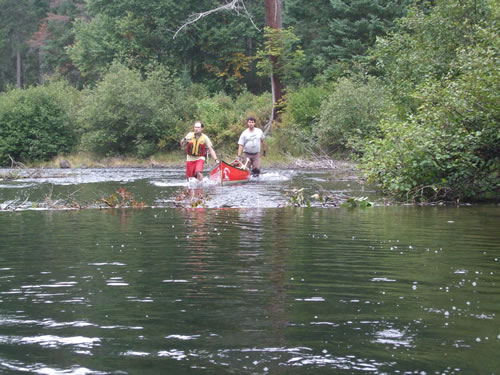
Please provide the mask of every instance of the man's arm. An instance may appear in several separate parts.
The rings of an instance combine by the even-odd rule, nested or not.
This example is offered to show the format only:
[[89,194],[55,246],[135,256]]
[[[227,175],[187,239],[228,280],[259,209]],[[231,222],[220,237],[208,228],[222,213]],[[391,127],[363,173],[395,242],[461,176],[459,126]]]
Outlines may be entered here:
[[183,138],[180,143],[182,148],[183,147],[187,144],[188,139],[187,141],[187,136]]
[[261,143],[262,155],[265,156],[266,156],[266,147],[264,139],[261,139]]
[[240,144],[238,148],[238,157],[241,157],[243,149],[243,145]]
[[213,148],[209,146],[208,148],[210,153],[212,157],[216,162],[217,164],[219,161],[215,152]]

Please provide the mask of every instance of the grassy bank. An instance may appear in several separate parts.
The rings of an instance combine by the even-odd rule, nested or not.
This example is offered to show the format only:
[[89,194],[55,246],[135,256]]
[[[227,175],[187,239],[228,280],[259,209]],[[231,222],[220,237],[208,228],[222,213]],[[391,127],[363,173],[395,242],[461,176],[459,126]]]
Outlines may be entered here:
[[[67,161],[72,168],[120,168],[129,167],[152,168],[180,168],[185,166],[185,155],[183,151],[179,150],[174,152],[166,153],[158,153],[146,159],[141,159],[125,156],[106,157],[100,158],[88,153],[79,152],[63,156],[58,156],[47,162],[30,163],[19,165],[16,167],[37,168],[60,168],[63,161]],[[268,148],[268,152],[265,157],[261,157],[262,165],[263,168],[303,169],[355,169],[355,164],[348,160],[336,159],[314,155],[294,156],[289,155]],[[235,159],[237,154],[235,150],[228,149],[224,149],[216,150],[219,159],[224,160],[229,162]],[[214,165],[213,159],[209,158],[207,164],[209,168]]]

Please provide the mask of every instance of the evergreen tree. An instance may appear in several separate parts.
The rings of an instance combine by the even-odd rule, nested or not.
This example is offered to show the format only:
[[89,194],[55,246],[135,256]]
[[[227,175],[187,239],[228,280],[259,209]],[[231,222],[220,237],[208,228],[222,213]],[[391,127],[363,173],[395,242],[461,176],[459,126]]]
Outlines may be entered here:
[[306,5],[301,0],[286,0],[285,5],[285,11],[284,22],[285,26],[294,26],[296,34],[301,38],[304,50],[308,60],[304,74],[307,78],[311,78],[318,74],[334,68],[340,63],[354,60],[366,55],[367,49],[375,43],[376,37],[385,33],[391,28],[394,19],[403,15],[409,0],[317,0]]
[[[118,60],[130,67],[143,69],[153,62],[158,62],[178,71],[186,71],[193,81],[208,83],[213,92],[223,89],[234,91],[243,83],[251,61],[248,57],[254,55],[262,36],[247,19],[228,12],[214,14],[188,26],[173,39],[175,32],[190,15],[203,9],[211,9],[220,2],[214,0],[173,2],[169,0],[154,0],[146,2],[137,0],[125,0],[118,2],[112,2],[100,0],[88,0],[88,12],[92,18],[90,22],[82,20],[75,24],[76,42],[69,52],[73,61],[86,76],[97,77],[102,75],[114,60]],[[256,9],[259,15],[257,1],[248,1],[248,6]]]
[[[38,77],[36,65],[29,66],[22,61],[30,58],[27,42],[38,28],[48,9],[49,0],[0,0],[0,44],[0,91],[10,84],[15,84],[19,87],[24,84],[34,83]],[[23,79],[23,73],[29,79]]]
[[[73,65],[70,58],[66,52],[66,48],[74,43],[74,39],[73,22],[77,19],[85,16],[85,6],[80,2],[83,0],[63,0],[62,2],[52,1],[50,12],[41,25],[39,32],[35,33],[31,41],[38,50],[41,57],[40,69],[43,81],[43,75],[48,75],[59,74],[67,78],[73,85],[77,86],[80,79],[79,71]],[[41,40],[36,37],[45,29],[45,39],[43,32]]]

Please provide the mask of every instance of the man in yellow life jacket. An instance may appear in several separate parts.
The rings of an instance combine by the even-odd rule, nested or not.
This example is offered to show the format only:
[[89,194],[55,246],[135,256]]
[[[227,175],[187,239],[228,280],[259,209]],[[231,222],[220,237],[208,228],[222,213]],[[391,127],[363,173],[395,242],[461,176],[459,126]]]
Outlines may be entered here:
[[200,182],[203,178],[203,166],[208,150],[217,164],[219,162],[210,140],[206,135],[202,133],[204,125],[201,121],[196,121],[194,124],[194,131],[187,134],[181,141],[181,146],[186,148],[187,157],[186,166],[186,178],[196,177]]

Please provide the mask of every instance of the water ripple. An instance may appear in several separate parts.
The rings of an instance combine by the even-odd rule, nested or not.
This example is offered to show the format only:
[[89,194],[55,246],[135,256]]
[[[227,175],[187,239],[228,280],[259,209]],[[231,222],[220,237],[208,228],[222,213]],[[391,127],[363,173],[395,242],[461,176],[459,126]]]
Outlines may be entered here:
[[43,347],[54,348],[59,348],[63,346],[72,346],[79,349],[87,349],[100,345],[101,339],[96,337],[92,338],[81,336],[63,337],[52,335],[41,335],[39,336],[0,336],[0,343],[3,344],[27,344],[25,345],[37,344]]
[[3,366],[3,368],[21,373],[29,373],[43,375],[105,375],[110,373],[104,372],[91,370],[84,367],[77,366],[73,366],[67,369],[60,369],[56,368],[48,367],[42,364],[37,364],[29,366],[24,365],[18,361],[5,361],[0,358],[0,370]]

